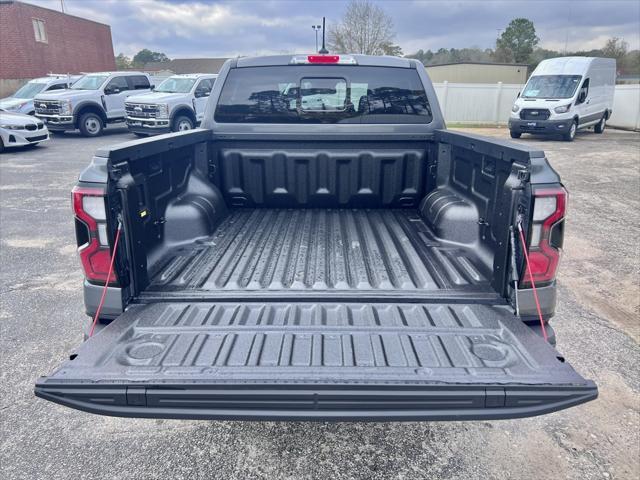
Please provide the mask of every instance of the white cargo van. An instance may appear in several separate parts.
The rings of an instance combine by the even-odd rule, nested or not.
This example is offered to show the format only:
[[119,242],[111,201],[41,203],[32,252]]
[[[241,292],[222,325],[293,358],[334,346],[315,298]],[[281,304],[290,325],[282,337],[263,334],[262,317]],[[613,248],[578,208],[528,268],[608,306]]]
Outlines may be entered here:
[[606,122],[612,112],[616,71],[616,60],[609,58],[585,57],[559,57],[542,61],[532,74],[524,88],[514,103],[509,121],[511,138],[519,138],[522,133],[545,134],[561,134],[565,140],[572,141],[578,129],[593,127],[596,133],[603,133]]

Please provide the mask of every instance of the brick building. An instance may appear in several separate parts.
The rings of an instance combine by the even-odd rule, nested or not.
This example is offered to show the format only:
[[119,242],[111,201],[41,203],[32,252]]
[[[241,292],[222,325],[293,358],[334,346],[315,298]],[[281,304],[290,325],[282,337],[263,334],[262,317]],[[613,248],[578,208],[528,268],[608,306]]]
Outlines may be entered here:
[[0,98],[14,91],[27,80],[51,73],[73,73],[116,70],[110,26],[57,11],[13,0],[0,0]]

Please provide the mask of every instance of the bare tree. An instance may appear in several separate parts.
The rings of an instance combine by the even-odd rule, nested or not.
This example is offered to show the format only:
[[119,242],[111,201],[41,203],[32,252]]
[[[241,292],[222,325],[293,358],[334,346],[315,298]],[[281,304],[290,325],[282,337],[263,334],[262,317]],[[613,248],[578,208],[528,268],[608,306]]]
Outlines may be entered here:
[[619,64],[626,55],[628,50],[628,43],[625,41],[617,37],[613,37],[608,39],[602,50],[604,57],[615,58]]
[[374,55],[402,55],[402,51],[399,46],[392,44],[395,36],[392,19],[379,7],[366,0],[352,0],[348,6],[345,15],[340,23],[329,28],[328,37],[328,43],[331,51],[337,53],[356,53]]

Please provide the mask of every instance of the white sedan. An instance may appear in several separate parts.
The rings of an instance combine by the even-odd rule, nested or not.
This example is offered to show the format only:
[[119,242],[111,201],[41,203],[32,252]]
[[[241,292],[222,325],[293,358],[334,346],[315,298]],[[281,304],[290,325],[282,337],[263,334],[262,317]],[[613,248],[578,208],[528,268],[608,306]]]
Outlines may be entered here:
[[13,113],[2,110],[0,110],[0,153],[6,148],[30,145],[36,145],[41,142],[49,139],[49,131],[42,121],[35,117],[28,115]]

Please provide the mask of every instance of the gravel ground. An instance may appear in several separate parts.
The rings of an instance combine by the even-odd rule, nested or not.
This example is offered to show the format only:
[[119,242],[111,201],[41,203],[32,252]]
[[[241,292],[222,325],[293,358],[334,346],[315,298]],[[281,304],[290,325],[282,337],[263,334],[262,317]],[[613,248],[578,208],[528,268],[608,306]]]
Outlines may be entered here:
[[[55,405],[33,397],[33,383],[38,376],[50,372],[81,340],[82,304],[81,275],[76,256],[69,190],[97,147],[133,138],[125,131],[116,128],[100,139],[85,139],[68,133],[36,148],[4,153],[0,158],[0,271],[1,415],[0,468],[4,479],[135,478],[477,478],[579,478],[640,478],[639,324],[640,134],[609,130],[603,135],[583,133],[572,143],[528,137],[518,141],[543,148],[570,191],[570,214],[561,269],[558,312],[554,322],[560,350],[579,372],[599,383],[600,399],[585,405],[541,417],[509,421],[450,423],[254,423],[124,419],[96,416]],[[509,132],[503,129],[475,129],[471,132],[505,139]]]

